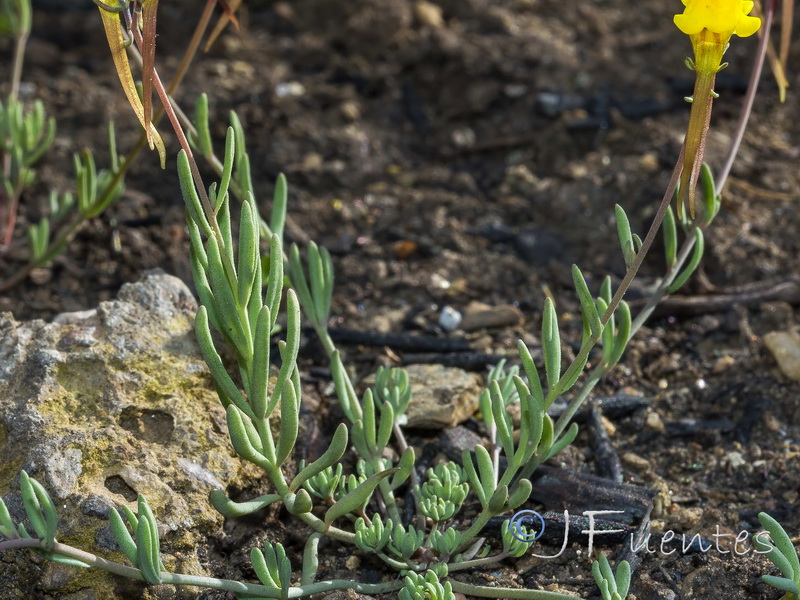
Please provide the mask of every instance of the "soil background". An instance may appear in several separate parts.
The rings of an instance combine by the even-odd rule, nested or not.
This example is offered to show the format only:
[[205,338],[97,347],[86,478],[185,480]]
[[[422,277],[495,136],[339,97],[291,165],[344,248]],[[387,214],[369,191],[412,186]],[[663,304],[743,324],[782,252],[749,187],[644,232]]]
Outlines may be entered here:
[[[519,308],[523,321],[469,335],[473,349],[512,356],[517,338],[537,349],[543,301],[549,293],[556,299],[567,344],[579,344],[579,306],[571,285],[570,264],[579,263],[595,293],[606,273],[617,283],[625,272],[613,219],[615,202],[625,207],[635,231],[644,235],[668,180],[685,131],[693,76],[683,65],[691,44],[671,23],[681,4],[676,1],[437,0],[431,4],[406,0],[305,0],[278,2],[246,1],[239,33],[230,28],[192,67],[176,97],[188,113],[200,92],[209,94],[213,138],[221,150],[229,110],[236,110],[244,125],[262,214],[268,214],[275,176],[285,172],[290,185],[291,242],[316,241],[333,252],[336,272],[333,325],[349,329],[445,335],[435,324],[444,305],[463,312],[471,302]],[[782,374],[762,341],[763,334],[796,326],[797,304],[770,299],[689,311],[670,305],[637,335],[619,367],[596,389],[599,397],[625,393],[646,397],[649,407],[613,421],[612,443],[622,457],[626,480],[660,492],[665,508],[653,526],[684,533],[758,531],[757,511],[769,511],[794,536],[800,529],[800,385]],[[791,282],[800,270],[800,170],[798,42],[793,43],[788,102],[780,105],[774,80],[765,72],[751,123],[725,192],[722,213],[706,234],[706,260],[681,293],[702,308],[710,293],[730,292],[737,298],[746,284]],[[92,308],[150,269],[161,268],[191,282],[183,205],[174,168],[177,143],[162,125],[171,158],[162,172],[153,153],[142,155],[128,174],[123,200],[82,229],[64,255],[0,298],[0,308],[26,320]],[[133,146],[139,133],[114,72],[96,8],[89,2],[37,1],[21,91],[25,99],[41,98],[58,121],[57,140],[42,162],[37,185],[22,200],[20,231],[43,213],[48,189],[70,190],[72,154],[90,146],[99,164],[106,165],[106,122],[116,120],[120,153]],[[636,598],[771,600],[781,595],[759,581],[760,574],[773,571],[762,557],[715,551],[646,556],[633,577]],[[588,559],[576,542],[560,560],[511,562],[466,576],[473,582],[569,590],[587,597],[593,592]],[[717,169],[730,143],[756,45],[756,38],[733,39],[719,83],[706,159]],[[159,10],[158,69],[165,80],[172,75],[202,7],[201,1],[162,2]],[[365,375],[379,364],[402,364],[403,352],[365,346],[348,348],[349,358]],[[664,271],[661,243],[650,254],[629,297],[641,299]],[[555,463],[592,473],[595,462],[586,432]],[[322,567],[327,574],[343,570],[350,549],[331,547]],[[0,280],[21,266],[18,246],[0,263]],[[0,41],[0,81],[7,81],[12,45]],[[319,360],[320,351],[310,339],[303,352],[306,366]],[[220,576],[231,568],[211,561]]]

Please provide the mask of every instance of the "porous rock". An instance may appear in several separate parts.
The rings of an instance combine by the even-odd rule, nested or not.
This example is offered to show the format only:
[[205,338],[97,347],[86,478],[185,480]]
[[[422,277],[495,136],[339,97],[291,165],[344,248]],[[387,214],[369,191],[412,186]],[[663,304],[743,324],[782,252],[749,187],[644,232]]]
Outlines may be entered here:
[[[208,491],[257,475],[232,453],[222,410],[195,339],[193,325],[196,303],[189,289],[177,278],[155,271],[140,282],[123,286],[116,300],[102,303],[96,310],[58,315],[51,324],[43,321],[17,322],[10,313],[0,315],[0,459],[0,493],[17,521],[24,517],[19,495],[18,475],[21,468],[40,481],[51,494],[59,510],[58,540],[121,562],[127,562],[114,543],[107,524],[108,510],[124,504],[135,511],[137,494],[146,496],[159,524],[164,560],[169,569],[191,574],[204,574],[195,553],[222,524],[222,517],[208,504]],[[120,586],[120,580],[94,570],[49,564],[43,575],[30,553],[12,569],[0,569],[0,588],[11,597],[38,597],[43,591],[61,597],[78,597],[89,591],[107,600],[146,598],[150,593],[138,583]],[[195,598],[196,589],[179,590],[175,598]]]

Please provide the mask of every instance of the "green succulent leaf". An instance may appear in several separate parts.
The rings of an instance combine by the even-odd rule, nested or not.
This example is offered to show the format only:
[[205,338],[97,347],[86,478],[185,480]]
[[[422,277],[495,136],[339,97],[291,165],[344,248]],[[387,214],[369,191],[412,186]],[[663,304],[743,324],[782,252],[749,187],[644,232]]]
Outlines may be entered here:
[[156,522],[152,512],[143,496],[139,494],[138,501],[138,522],[136,534],[137,558],[136,564],[147,582],[153,585],[161,584],[161,574],[160,547],[159,536]]
[[116,509],[109,510],[109,526],[120,548],[129,560],[135,567],[138,566],[138,552],[136,544],[128,529]]
[[206,237],[212,236],[213,232],[204,212],[201,202],[196,190],[188,158],[184,150],[181,150],[178,155],[177,163],[177,167],[182,194],[189,213],[192,219],[197,225]]
[[283,235],[287,212],[288,194],[288,189],[286,177],[281,172],[276,181],[273,199],[273,206],[270,223],[270,230],[277,237],[279,241],[283,241]]
[[615,207],[615,214],[616,218],[618,235],[620,244],[622,250],[626,268],[630,267],[636,255],[630,224],[627,216],[623,208],[618,203]]
[[664,241],[666,262],[667,269],[672,269],[676,262],[677,258],[677,244],[678,244],[676,219],[671,205],[666,210],[662,224],[662,229],[664,237]]
[[603,327],[602,322],[593,298],[589,290],[584,277],[577,265],[572,265],[572,272],[573,281],[581,304],[583,317],[588,324],[593,339],[598,339],[601,335],[603,331]]
[[324,520],[327,526],[338,518],[347,514],[355,512],[364,507],[369,500],[378,484],[383,480],[399,470],[398,468],[392,468],[373,474],[329,508],[325,515]]
[[213,156],[213,148],[210,131],[209,122],[209,111],[208,98],[206,93],[202,93],[195,103],[195,111],[194,124],[196,132],[196,136],[190,136],[189,140],[198,151],[206,158]]
[[0,536],[6,539],[15,539],[19,536],[15,525],[11,517],[5,502],[0,497]]
[[675,279],[669,287],[667,291],[670,295],[681,288],[691,276],[700,264],[704,251],[704,236],[701,228],[694,228],[695,245],[692,256],[688,264],[683,270]]
[[[800,594],[800,589],[794,581],[785,578],[768,575],[762,575],[761,579],[769,585],[779,590],[787,592],[794,595],[794,597],[798,597]],[[793,600],[793,598],[789,598],[783,597],[787,600]]]
[[276,502],[281,500],[281,496],[277,494],[262,495],[252,500],[244,502],[234,502],[221,490],[212,490],[209,495],[209,500],[216,510],[226,518],[235,518],[249,515]]
[[289,487],[292,490],[296,490],[306,481],[338,462],[344,454],[347,448],[348,438],[347,427],[344,423],[340,423],[335,432],[332,438],[329,448],[315,461],[303,468],[292,481]]
[[790,538],[779,522],[766,513],[762,512],[758,514],[759,520],[764,528],[770,535],[777,550],[788,563],[789,568],[776,562],[777,553],[773,551],[767,555],[781,570],[784,575],[800,584],[800,560]]
[[545,301],[542,328],[542,348],[544,357],[546,374],[548,386],[552,388],[558,383],[561,373],[561,345],[558,322],[558,319],[553,301],[548,297]]
[[39,482],[29,476],[23,469],[20,473],[20,488],[24,507],[27,515],[38,537],[41,541],[43,549],[47,551],[51,550],[55,542],[55,537],[57,526],[57,512],[50,496]]
[[568,429],[563,434],[560,439],[551,446],[544,459],[543,462],[551,458],[560,452],[574,441],[579,431],[577,423],[572,423]]

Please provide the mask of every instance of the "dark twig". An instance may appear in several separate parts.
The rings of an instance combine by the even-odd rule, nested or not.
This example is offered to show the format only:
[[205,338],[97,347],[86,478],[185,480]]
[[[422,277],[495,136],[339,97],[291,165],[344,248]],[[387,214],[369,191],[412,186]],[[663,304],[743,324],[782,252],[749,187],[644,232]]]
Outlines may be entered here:
[[596,470],[597,475],[618,483],[622,483],[623,479],[621,462],[618,454],[615,449],[602,420],[602,414],[597,402],[591,402],[589,409],[589,427],[591,431],[590,441],[594,455]]
[[[783,301],[793,305],[800,304],[800,278],[793,278],[779,282],[772,281],[755,283],[739,289],[716,294],[697,296],[672,295],[668,297],[655,307],[653,314],[657,316],[673,315],[684,316],[691,316],[726,311],[737,305],[748,307],[757,306],[765,302]],[[637,302],[633,302],[631,306],[636,306]]]
[[469,342],[465,339],[439,338],[430,336],[415,335],[402,333],[389,333],[367,332],[336,328],[329,328],[329,335],[334,342],[346,345],[387,346],[394,349],[407,351],[444,353],[455,352],[470,352]]

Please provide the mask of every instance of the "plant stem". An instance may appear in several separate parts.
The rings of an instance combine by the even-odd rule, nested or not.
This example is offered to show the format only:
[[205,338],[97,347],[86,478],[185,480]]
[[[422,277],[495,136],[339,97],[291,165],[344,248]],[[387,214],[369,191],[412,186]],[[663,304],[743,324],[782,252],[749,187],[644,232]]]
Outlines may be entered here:
[[[774,2],[768,1],[764,4],[764,26],[763,33],[760,37],[756,53],[756,58],[753,65],[746,93],[743,102],[742,110],[734,132],[734,137],[716,183],[717,190],[722,191],[731,171],[735,158],[740,148],[749,119],[751,115],[758,86],[765,61],[775,10]],[[790,1],[784,4],[792,5]]]
[[[756,56],[739,119],[737,123],[733,139],[721,171],[716,181],[716,188],[721,191],[725,186],[742,141],[751,114],[758,85],[764,65],[775,8],[772,2],[767,2],[764,13],[765,23],[764,34],[760,38]],[[669,270],[632,323],[629,340],[637,333],[667,293],[667,290],[688,258],[695,244],[694,229],[702,226],[695,222],[691,226],[675,263]],[[576,397],[572,399],[554,427],[554,439],[558,438],[606,371],[600,365],[594,369]],[[651,244],[655,235],[657,222],[659,227],[669,204],[663,201],[641,250],[637,255],[601,321],[605,325],[621,299],[628,279],[632,279],[641,263],[640,256]],[[678,166],[683,161],[679,157]]]
[[31,26],[31,8],[29,0],[20,0],[19,5],[19,28],[16,35],[13,62],[12,67],[11,86],[9,94],[9,100],[17,100],[20,86],[26,46],[30,34]]
[[470,596],[519,600],[581,600],[580,597],[554,592],[536,590],[500,587],[488,587],[475,585],[466,583],[450,578],[447,580],[451,583],[453,592],[459,593]]
[[461,549],[465,548],[471,540],[479,534],[492,516],[488,508],[484,507],[481,512],[470,527],[462,534]]
[[448,567],[448,571],[452,572],[486,566],[494,564],[508,557],[508,554],[502,551],[499,555],[492,556],[455,563],[451,563]]
[[[177,574],[169,572],[160,572],[161,583],[168,584],[209,588],[268,598],[282,598],[282,590],[278,588],[208,577]],[[402,581],[374,584],[368,584],[344,580],[330,580],[306,585],[289,587],[287,598],[298,598],[329,591],[350,589],[363,594],[373,594],[390,593],[399,589],[404,585]],[[139,569],[111,561],[68,545],[56,542],[51,551],[56,554],[79,560],[93,567],[134,580],[146,581]],[[0,551],[16,549],[44,549],[39,539],[18,538],[11,540],[0,542]]]
[[[653,221],[639,251],[634,258],[601,319],[602,326],[606,325],[615,311],[633,281],[661,226],[664,217],[673,197],[682,170],[684,152],[682,148],[668,185]],[[576,357],[559,380],[557,384],[550,389],[545,400],[545,407],[549,408],[556,399],[565,392],[566,384],[577,375],[575,371],[584,367],[590,351],[600,339],[600,336],[588,338],[582,345]],[[560,418],[559,423],[561,427],[554,430],[554,438],[555,440],[567,425]]]

